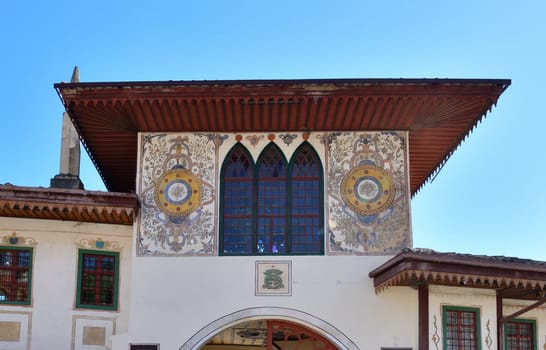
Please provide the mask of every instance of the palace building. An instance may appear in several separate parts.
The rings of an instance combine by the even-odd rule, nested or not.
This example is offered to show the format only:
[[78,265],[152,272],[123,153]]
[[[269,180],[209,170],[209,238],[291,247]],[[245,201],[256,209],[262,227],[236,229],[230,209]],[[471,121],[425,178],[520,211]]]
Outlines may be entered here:
[[[424,349],[541,349],[546,346],[546,262],[523,259],[436,252],[412,247],[411,198],[434,176],[484,116],[491,111],[511,81],[486,79],[347,79],[116,82],[80,82],[76,69],[71,82],[54,84],[65,110],[60,170],[47,188],[0,185],[0,349],[229,350]],[[79,178],[79,146],[81,141],[106,185],[107,191],[86,191]]]

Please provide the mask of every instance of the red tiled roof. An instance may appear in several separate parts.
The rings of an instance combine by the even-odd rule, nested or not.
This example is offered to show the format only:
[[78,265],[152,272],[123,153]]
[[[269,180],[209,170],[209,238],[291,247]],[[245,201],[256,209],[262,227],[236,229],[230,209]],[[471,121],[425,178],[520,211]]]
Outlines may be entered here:
[[137,196],[133,194],[108,192],[30,187],[24,187],[9,185],[0,185],[0,217],[13,217],[77,221],[110,224],[132,225],[137,212],[138,206]]

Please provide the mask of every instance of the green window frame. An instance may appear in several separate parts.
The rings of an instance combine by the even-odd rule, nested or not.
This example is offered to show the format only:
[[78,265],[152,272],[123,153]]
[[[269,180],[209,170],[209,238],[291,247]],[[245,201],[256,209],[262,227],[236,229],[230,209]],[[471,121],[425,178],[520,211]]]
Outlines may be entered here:
[[480,309],[468,307],[450,306],[442,306],[442,313],[443,339],[443,348],[446,350],[481,350],[480,313]]
[[33,251],[33,247],[0,246],[0,304],[30,305],[31,301],[32,281]]
[[535,320],[525,319],[515,319],[504,324],[504,338],[505,350],[537,350],[537,329]]
[[78,267],[77,282],[76,307],[80,308],[106,310],[118,310],[119,274],[120,254],[117,252],[90,250],[80,249],[78,253]]

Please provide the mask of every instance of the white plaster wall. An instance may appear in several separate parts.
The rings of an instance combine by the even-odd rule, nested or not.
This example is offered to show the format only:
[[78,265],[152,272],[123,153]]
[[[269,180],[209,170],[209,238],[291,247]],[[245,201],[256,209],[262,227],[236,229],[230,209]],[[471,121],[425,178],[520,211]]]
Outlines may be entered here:
[[[482,350],[489,350],[487,343],[489,338],[491,341],[491,349],[496,349],[496,298],[494,290],[490,290],[466,288],[431,286],[429,288],[429,341],[430,347],[435,349],[435,338],[437,341],[438,349],[443,349],[442,320],[442,308],[444,305],[449,306],[470,307],[480,309],[480,327]],[[489,331],[487,327],[489,321]]]
[[[378,349],[382,346],[402,346],[417,347],[417,293],[409,288],[392,288],[378,295],[374,293],[373,282],[368,276],[368,272],[386,260],[387,256],[316,256],[310,257],[296,256],[268,257],[136,257],[133,263],[131,314],[129,335],[120,342],[117,348],[124,349],[128,343],[161,343],[161,349],[177,349],[202,328],[220,318],[243,309],[259,307],[277,307],[290,308],[307,313],[332,325],[350,339],[361,349]],[[255,260],[292,260],[292,273],[293,283],[291,296],[255,296],[255,264]]]
[[[433,338],[435,334],[439,337],[438,348],[442,349],[443,336],[442,333],[442,305],[452,306],[471,307],[480,309],[481,342],[483,350],[497,349],[496,312],[496,295],[494,290],[490,290],[466,288],[448,287],[431,286],[429,296],[430,305],[429,308],[429,341],[431,348],[435,348]],[[537,348],[541,349],[546,347],[546,307],[540,307],[525,313],[517,318],[535,320],[537,328]],[[504,299],[503,302],[503,315],[508,316],[518,311],[531,304],[532,302]]]
[[[5,312],[23,311],[31,313],[31,349],[70,349],[72,341],[73,316],[80,316],[87,319],[115,319],[115,333],[125,333],[128,328],[130,289],[132,238],[132,226],[94,224],[65,221],[24,219],[0,217],[0,238],[15,232],[18,236],[31,237],[35,240],[32,277],[32,303],[28,306],[0,305],[0,311]],[[82,309],[75,309],[76,280],[78,257],[77,243],[84,239],[98,239],[118,242],[120,246],[120,266],[119,311],[97,311]]]

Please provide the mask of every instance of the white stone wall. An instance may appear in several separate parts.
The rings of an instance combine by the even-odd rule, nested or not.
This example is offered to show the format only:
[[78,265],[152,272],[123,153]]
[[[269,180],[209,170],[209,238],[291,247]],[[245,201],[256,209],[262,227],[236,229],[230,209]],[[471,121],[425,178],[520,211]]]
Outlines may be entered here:
[[177,349],[203,328],[215,321],[242,310],[253,309],[250,313],[254,318],[287,318],[283,313],[263,315],[261,310],[265,308],[278,308],[298,311],[310,317],[294,321],[313,327],[309,320],[318,319],[337,329],[361,349],[378,349],[382,346],[405,346],[416,347],[417,327],[417,295],[415,290],[408,288],[392,288],[378,295],[374,293],[373,282],[368,276],[368,272],[389,258],[385,256],[318,256],[312,257],[296,256],[290,257],[284,256],[282,260],[292,261],[292,287],[290,296],[266,296],[256,295],[256,261],[277,261],[271,257],[203,257],[183,258],[161,257],[135,257],[133,267],[131,313],[129,336],[119,340],[119,349],[125,349],[127,343],[161,343],[161,349]]
[[[229,327],[222,321],[231,318],[227,315],[245,313],[246,317],[291,319],[294,313],[308,316],[292,320],[317,330],[328,338],[328,329],[337,329],[340,337],[362,349],[378,349],[382,346],[403,346],[416,347],[417,292],[409,288],[393,289],[376,296],[368,273],[404,247],[412,245],[409,217],[409,192],[407,182],[407,134],[403,132],[319,133],[298,132],[294,133],[164,134],[141,134],[139,138],[139,157],[137,189],[142,205],[135,229],[137,240],[134,251],[132,285],[130,333],[114,338],[114,348],[125,349],[128,343],[160,343],[162,349],[178,349],[205,327],[212,333],[221,331],[213,327]],[[325,242],[325,256],[260,256],[234,257],[218,256],[218,226],[220,170],[224,158],[236,143],[242,143],[256,162],[262,150],[271,142],[275,142],[288,161],[301,142],[310,142],[322,162],[324,176]],[[211,190],[201,197],[205,209],[185,215],[183,220],[173,221],[156,200],[166,173],[184,167],[177,175],[194,180],[199,178],[204,189]],[[370,211],[365,208],[350,208],[341,193],[341,187],[350,171],[364,165],[389,179],[393,196],[381,198],[382,204]],[[291,278],[288,295],[258,295],[256,261],[291,263]],[[356,172],[353,177],[364,176]]]
[[[17,342],[0,342],[0,349],[97,349],[96,345],[83,345],[83,336],[87,335],[88,343],[97,342],[97,335],[105,334],[107,347],[109,343],[109,334],[127,333],[129,318],[129,310],[132,242],[133,228],[129,226],[96,224],[65,221],[24,219],[0,217],[0,238],[13,233],[25,238],[32,238],[35,244],[33,248],[32,291],[30,306],[0,305],[0,321],[24,317],[19,321],[29,336],[23,340],[26,333],[21,332],[21,339]],[[99,238],[107,242],[105,249],[114,245],[120,253],[119,311],[104,311],[75,308],[77,267],[79,246],[83,248]]]

